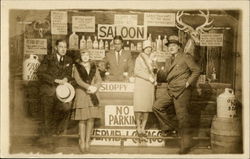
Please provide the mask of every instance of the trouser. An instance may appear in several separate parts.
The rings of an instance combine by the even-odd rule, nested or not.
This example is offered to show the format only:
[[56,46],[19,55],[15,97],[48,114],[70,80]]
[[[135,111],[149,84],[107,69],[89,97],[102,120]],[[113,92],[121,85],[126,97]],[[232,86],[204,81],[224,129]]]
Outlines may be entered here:
[[55,96],[48,96],[44,95],[41,99],[42,109],[42,116],[43,120],[42,127],[42,135],[44,136],[51,137],[53,134],[62,132],[63,131],[67,128],[67,124],[69,117],[70,113],[71,103],[63,103],[57,99],[58,98],[54,95]]
[[[181,148],[185,148],[189,147],[191,143],[192,135],[190,127],[190,116],[188,112],[188,110],[190,103],[191,91],[188,87],[177,99],[173,97],[172,97],[167,93],[160,96],[155,102],[153,107],[153,111],[159,121],[162,130],[172,130],[178,128],[178,131],[181,138]],[[174,119],[175,115],[177,117],[178,123],[176,123]]]

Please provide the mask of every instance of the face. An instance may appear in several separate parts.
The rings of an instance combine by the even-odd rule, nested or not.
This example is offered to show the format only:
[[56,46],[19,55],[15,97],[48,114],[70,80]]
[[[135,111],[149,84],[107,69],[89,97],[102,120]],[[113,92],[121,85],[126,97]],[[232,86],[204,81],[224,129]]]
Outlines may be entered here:
[[175,54],[179,52],[178,51],[180,47],[179,45],[174,43],[170,43],[168,46],[168,50],[171,54]]
[[148,54],[147,55],[151,54],[152,50],[152,48],[151,47],[147,47],[144,49],[144,53]]
[[114,45],[115,51],[119,52],[122,48],[123,46],[123,44],[121,40],[117,39],[114,40]]
[[83,53],[81,53],[81,58],[82,62],[88,62],[90,58],[89,55],[89,53],[87,52]]
[[64,56],[66,53],[67,49],[67,45],[65,41],[60,41],[62,42],[59,42],[57,46],[54,48],[56,49],[58,54],[62,56]]

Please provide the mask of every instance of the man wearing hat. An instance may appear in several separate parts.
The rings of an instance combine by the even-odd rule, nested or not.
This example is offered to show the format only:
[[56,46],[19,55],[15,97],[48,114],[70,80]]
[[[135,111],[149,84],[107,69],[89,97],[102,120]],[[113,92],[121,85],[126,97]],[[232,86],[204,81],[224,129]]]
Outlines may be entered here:
[[[171,53],[172,57],[167,59],[166,62],[165,67],[163,71],[159,71],[158,74],[166,78],[167,86],[167,93],[160,96],[155,102],[153,107],[153,111],[160,123],[162,131],[163,136],[172,134],[177,127],[179,134],[181,137],[180,149],[179,153],[182,154],[188,153],[191,147],[192,139],[190,128],[190,116],[188,110],[190,104],[191,90],[191,86],[194,85],[200,74],[200,68],[195,62],[190,54],[184,54],[181,50],[181,42],[180,44],[178,36],[173,35],[169,36],[168,43],[164,44],[168,46],[168,51]],[[172,120],[175,115],[168,113],[171,109],[175,111],[178,122],[178,124]],[[174,103],[174,108],[172,107]]]
[[105,58],[105,62],[107,69],[110,74],[110,75],[109,79],[112,81],[124,81],[124,76],[128,76],[128,77],[132,76],[134,67],[134,63],[133,63],[130,51],[124,50],[123,47],[123,40],[121,36],[115,36],[114,39],[114,47],[115,49],[107,53]]
[[69,116],[70,104],[69,102],[73,99],[74,95],[74,89],[68,82],[73,78],[71,77],[72,71],[72,59],[66,55],[67,48],[67,44],[64,38],[56,41],[55,51],[51,54],[45,56],[38,70],[38,77],[40,81],[41,85],[40,89],[41,99],[41,104],[43,112],[42,117],[43,115],[43,128],[42,135],[39,140],[40,143],[44,145],[50,150],[54,150],[54,143],[52,139],[52,135],[60,133],[65,127],[65,122]]

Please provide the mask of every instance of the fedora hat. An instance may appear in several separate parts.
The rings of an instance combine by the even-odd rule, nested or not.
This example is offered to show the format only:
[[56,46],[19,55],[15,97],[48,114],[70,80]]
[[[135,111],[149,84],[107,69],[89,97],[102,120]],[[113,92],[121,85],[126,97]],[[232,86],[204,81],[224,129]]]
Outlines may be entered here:
[[174,43],[180,46],[182,45],[179,41],[179,37],[175,35],[171,35],[170,37],[169,35],[168,41],[165,45],[167,46],[172,43]]
[[146,47],[151,47],[152,49],[152,44],[150,40],[146,40],[144,41],[143,42],[143,49],[148,48]]
[[64,103],[66,103],[72,101],[73,97],[74,99],[75,94],[75,90],[73,86],[69,83],[66,83],[62,84],[61,86],[61,84],[57,86],[56,91],[56,95],[59,100]]

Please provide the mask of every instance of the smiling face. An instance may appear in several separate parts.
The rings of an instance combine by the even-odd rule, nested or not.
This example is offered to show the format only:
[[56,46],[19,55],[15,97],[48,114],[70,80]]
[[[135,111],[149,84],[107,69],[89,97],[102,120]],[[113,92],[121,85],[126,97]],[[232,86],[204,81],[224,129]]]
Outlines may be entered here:
[[90,57],[88,52],[83,52],[85,53],[81,53],[81,58],[82,62],[86,62],[84,63],[89,62]]
[[168,51],[173,55],[177,53],[179,52],[177,51],[181,48],[180,47],[178,44],[174,43],[170,43],[168,46]]
[[147,47],[144,49],[144,53],[148,54],[147,55],[151,54],[152,50],[152,48],[151,47]]
[[115,39],[114,41],[114,45],[115,51],[119,52],[121,49],[122,49],[123,45],[122,41],[119,39]]
[[67,49],[67,45],[65,41],[61,41],[61,43],[60,41],[56,47],[55,45],[55,49],[56,49],[58,54],[62,56],[64,56],[66,53]]

